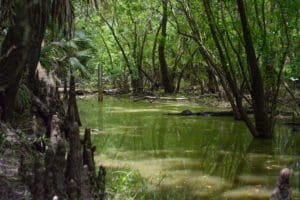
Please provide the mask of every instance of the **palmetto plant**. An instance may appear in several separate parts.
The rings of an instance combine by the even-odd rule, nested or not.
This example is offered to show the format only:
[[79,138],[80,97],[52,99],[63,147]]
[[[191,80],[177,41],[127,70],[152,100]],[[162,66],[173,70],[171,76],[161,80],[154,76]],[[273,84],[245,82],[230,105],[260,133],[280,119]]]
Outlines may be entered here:
[[91,43],[89,39],[84,33],[80,32],[76,32],[74,38],[71,40],[66,40],[64,39],[46,44],[43,48],[41,52],[41,56],[40,58],[41,64],[49,70],[55,70],[59,77],[63,78],[67,77],[68,73],[73,74],[78,74],[82,78],[86,79],[90,78],[90,73],[91,69],[88,68],[88,64],[89,60],[93,58],[96,51]]

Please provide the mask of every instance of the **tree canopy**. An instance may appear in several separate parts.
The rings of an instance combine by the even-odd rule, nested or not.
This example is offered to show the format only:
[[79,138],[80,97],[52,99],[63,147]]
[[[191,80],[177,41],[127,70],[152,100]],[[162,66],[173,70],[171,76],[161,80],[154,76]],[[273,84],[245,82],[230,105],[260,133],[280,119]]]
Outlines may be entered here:
[[[57,65],[56,71],[63,80],[75,69],[81,77],[96,81],[98,64],[104,67],[104,77],[111,81],[113,87],[130,88],[136,94],[142,93],[146,90],[154,91],[162,88],[167,93],[177,93],[188,87],[200,88],[201,93],[218,93],[229,101],[236,119],[243,120],[254,137],[272,138],[278,99],[282,81],[291,78],[299,78],[299,10],[300,4],[297,0],[286,1],[254,0],[252,3],[240,0],[232,1],[203,1],[164,0],[147,2],[141,1],[75,1],[63,0],[32,1],[2,0],[0,6],[1,29],[3,34],[0,65],[1,71],[6,72],[0,74],[0,88],[2,92],[1,104],[4,109],[2,118],[9,118],[19,83],[24,72],[28,69],[28,79],[34,81],[36,66],[39,60],[50,69]],[[251,120],[247,113],[249,109],[253,110],[255,121]],[[28,87],[33,89],[34,85],[29,81]],[[45,44],[41,53],[41,45],[43,40]]]

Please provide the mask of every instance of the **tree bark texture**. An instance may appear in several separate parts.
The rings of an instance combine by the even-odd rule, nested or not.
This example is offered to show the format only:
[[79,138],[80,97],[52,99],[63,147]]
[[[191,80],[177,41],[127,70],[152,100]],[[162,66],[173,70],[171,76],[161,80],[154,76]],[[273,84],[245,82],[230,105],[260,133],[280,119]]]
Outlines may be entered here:
[[68,184],[68,193],[67,191],[69,199],[70,200],[76,200],[80,199],[78,197],[78,186],[76,182],[72,179],[71,179]]
[[27,48],[28,40],[28,34],[29,32],[28,27],[23,26],[23,23],[19,22],[14,25],[13,27],[9,28],[8,32],[2,44],[1,52],[0,69],[1,72],[0,77],[0,107],[2,107],[2,115],[0,118],[5,121],[9,120],[12,116],[12,114],[14,107],[17,92],[20,80],[25,68],[26,59],[28,55],[28,46]]
[[237,0],[238,9],[242,26],[243,36],[245,43],[245,48],[247,59],[248,64],[250,69],[250,73],[251,79],[250,78],[251,86],[251,94],[254,113],[255,122],[255,126],[257,133],[255,136],[265,138],[271,138],[273,134],[270,120],[268,116],[266,106],[263,80],[261,74],[257,60],[255,51],[248,21],[243,0]]
[[[19,4],[23,5],[16,9],[15,24],[10,27],[1,47],[0,72],[1,70],[0,79],[0,107],[2,107],[2,114],[1,119],[6,121],[11,119],[14,108],[14,106],[20,80],[27,66],[28,67],[30,75],[33,79],[28,82],[31,83],[34,78],[35,71],[40,54],[42,38],[43,38],[47,22],[46,9],[47,11],[47,1],[42,1],[40,8],[37,1],[29,0],[30,1],[25,3],[23,2]],[[40,15],[38,19],[33,13],[37,10],[35,9],[39,9]]]
[[34,156],[34,172],[33,170],[34,178],[33,183],[31,186],[32,199],[35,200],[45,199],[44,198],[45,190],[44,186],[45,176],[45,170],[42,158],[38,153]]
[[30,12],[35,12],[35,10],[39,10],[39,19],[35,19],[38,18],[30,15],[30,19],[31,33],[29,39],[29,46],[28,44],[29,55],[26,61],[26,66],[28,70],[28,80],[27,80],[29,88],[33,91],[36,91],[36,77],[36,71],[40,56],[43,41],[48,21],[48,14],[47,12],[49,8],[47,7],[49,6],[47,1],[41,1],[40,5],[37,1],[33,2],[31,7],[30,8]]
[[77,122],[79,126],[81,126],[81,122],[78,110],[76,99],[75,83],[75,79],[73,75],[71,75],[70,80],[69,92],[69,96],[68,113],[67,117],[70,123],[71,122]]
[[94,153],[96,149],[96,147],[92,146],[91,139],[91,130],[87,128],[85,131],[83,142],[83,164],[87,166],[90,172],[95,175],[95,168]]
[[55,154],[52,148],[48,148],[46,151],[45,156],[45,180],[44,184],[45,190],[44,198],[47,200],[51,200],[54,195],[55,195],[54,186],[54,176],[52,172],[53,167],[54,163],[54,158]]
[[173,93],[175,88],[174,87],[170,79],[169,73],[168,70],[168,66],[165,55],[165,45],[166,41],[167,33],[166,34],[167,29],[168,13],[167,15],[168,9],[168,1],[170,0],[160,0],[162,1],[163,9],[163,14],[161,24],[161,37],[159,43],[158,49],[160,66],[161,74],[162,78],[162,82],[164,89],[166,93]]
[[[69,134],[68,132],[70,146],[69,153],[68,151],[67,167],[66,171],[67,175],[67,181],[71,181],[72,179],[75,183],[77,187],[80,187],[81,183],[81,179],[82,161],[81,145],[80,138],[79,125],[75,122],[69,124]],[[77,196],[78,198],[80,195],[80,190],[77,188]]]
[[61,138],[58,142],[56,151],[54,159],[53,167],[52,171],[54,176],[54,186],[56,194],[60,199],[64,199],[66,196],[65,176],[66,166],[66,158],[65,160],[66,152],[66,148],[65,141],[62,139]]
[[90,200],[91,198],[89,183],[89,170],[87,165],[84,165],[82,172],[81,183],[81,199],[84,200]]
[[103,87],[102,82],[103,70],[102,70],[103,68],[99,63],[98,68],[98,102],[102,102],[103,100]]

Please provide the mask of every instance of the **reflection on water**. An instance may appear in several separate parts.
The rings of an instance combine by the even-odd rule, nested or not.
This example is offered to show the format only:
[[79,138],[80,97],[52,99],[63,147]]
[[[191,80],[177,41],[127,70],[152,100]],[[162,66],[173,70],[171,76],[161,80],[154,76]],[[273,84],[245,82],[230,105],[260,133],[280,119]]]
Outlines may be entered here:
[[163,113],[178,112],[188,108],[194,112],[210,109],[190,103],[163,102],[159,103],[133,102],[127,99],[119,99],[108,97],[100,104],[93,100],[83,100],[79,101],[80,112],[84,126],[94,129],[93,142],[97,147],[97,160],[106,166],[120,168],[120,167],[136,169],[157,187],[153,190],[162,191],[168,196],[168,192],[176,190],[186,192],[186,199],[269,199],[269,195],[276,182],[276,178],[281,168],[291,166],[294,170],[292,181],[294,199],[300,199],[299,191],[300,185],[299,181],[300,165],[300,133],[292,133],[285,127],[277,127],[276,136],[272,141],[264,140],[253,140],[242,122],[235,121],[230,118],[165,116]]

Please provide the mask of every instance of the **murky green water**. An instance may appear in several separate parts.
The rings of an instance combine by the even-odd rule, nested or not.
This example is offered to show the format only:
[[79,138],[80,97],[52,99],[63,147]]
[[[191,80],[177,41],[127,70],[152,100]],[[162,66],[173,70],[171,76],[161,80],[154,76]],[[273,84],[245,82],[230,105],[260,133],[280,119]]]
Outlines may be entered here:
[[[128,168],[136,170],[154,186],[150,188],[155,193],[160,193],[160,199],[187,199],[269,199],[269,195],[276,181],[277,175],[282,167],[294,167],[294,173],[292,180],[294,199],[300,199],[299,191],[300,185],[300,133],[293,133],[285,127],[279,126],[276,131],[276,137],[271,141],[261,141],[253,140],[243,123],[235,121],[231,118],[166,116],[162,113],[179,112],[185,109],[189,109],[193,111],[212,110],[192,103],[184,102],[137,102],[127,99],[119,99],[111,97],[106,97],[104,102],[99,104],[93,99],[78,100],[83,126],[93,128],[93,142],[97,147],[97,161],[108,167],[115,168]],[[176,193],[181,195],[171,195]]]

